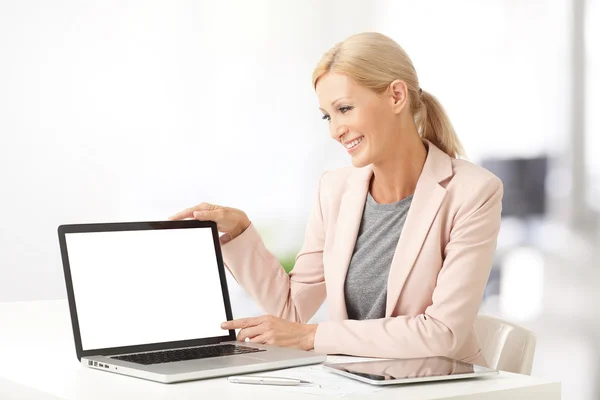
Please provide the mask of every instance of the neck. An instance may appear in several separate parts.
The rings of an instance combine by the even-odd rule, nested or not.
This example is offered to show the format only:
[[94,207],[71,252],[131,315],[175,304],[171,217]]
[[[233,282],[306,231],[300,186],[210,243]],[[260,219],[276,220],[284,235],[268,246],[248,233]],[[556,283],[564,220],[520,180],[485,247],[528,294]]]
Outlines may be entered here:
[[372,164],[373,170],[373,174],[370,185],[370,192],[374,200],[381,204],[393,203],[403,199],[414,193],[417,182],[424,166],[427,155],[427,149],[417,132],[416,127],[412,123],[412,129],[403,130],[404,134],[400,139],[395,146],[391,147],[391,151],[379,161]]

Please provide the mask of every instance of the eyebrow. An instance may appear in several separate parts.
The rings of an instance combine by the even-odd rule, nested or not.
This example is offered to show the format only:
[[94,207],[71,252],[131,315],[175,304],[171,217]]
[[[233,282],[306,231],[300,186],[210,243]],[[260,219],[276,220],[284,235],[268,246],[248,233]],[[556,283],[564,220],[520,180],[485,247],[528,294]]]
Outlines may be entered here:
[[[343,97],[341,97],[331,102],[331,104],[332,106],[339,101],[343,99],[347,99],[350,97],[345,96]],[[318,109],[322,111],[323,112],[324,112],[326,111],[321,108]]]

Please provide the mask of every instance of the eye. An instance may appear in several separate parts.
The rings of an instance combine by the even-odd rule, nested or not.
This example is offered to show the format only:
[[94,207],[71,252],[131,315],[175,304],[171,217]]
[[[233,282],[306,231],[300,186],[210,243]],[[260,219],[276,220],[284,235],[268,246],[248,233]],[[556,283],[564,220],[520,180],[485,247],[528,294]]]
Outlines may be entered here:
[[342,113],[343,114],[344,114],[349,111],[353,109],[353,107],[349,106],[343,106],[337,109]]
[[322,116],[322,119],[325,120],[330,121],[331,117],[330,119],[330,116],[325,114],[325,115]]

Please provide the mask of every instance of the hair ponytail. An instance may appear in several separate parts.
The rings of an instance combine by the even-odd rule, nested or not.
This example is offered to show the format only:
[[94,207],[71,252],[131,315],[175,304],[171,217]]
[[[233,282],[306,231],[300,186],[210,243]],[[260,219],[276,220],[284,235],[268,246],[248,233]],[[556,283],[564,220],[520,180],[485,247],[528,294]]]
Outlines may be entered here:
[[406,83],[409,93],[411,110],[419,133],[421,137],[428,140],[451,157],[463,156],[462,146],[443,108],[436,98],[428,93],[420,90],[417,75],[411,60],[403,49],[392,39],[382,34],[371,32],[367,32],[354,35],[339,43],[324,54],[313,72],[312,81],[314,89],[320,77],[329,72],[341,73],[349,76],[361,85],[382,94],[394,80],[401,79]]
[[437,98],[425,91],[416,92],[418,107],[415,114],[415,122],[418,130],[421,137],[428,140],[440,149],[450,156],[455,158],[464,155],[464,150],[444,109]]

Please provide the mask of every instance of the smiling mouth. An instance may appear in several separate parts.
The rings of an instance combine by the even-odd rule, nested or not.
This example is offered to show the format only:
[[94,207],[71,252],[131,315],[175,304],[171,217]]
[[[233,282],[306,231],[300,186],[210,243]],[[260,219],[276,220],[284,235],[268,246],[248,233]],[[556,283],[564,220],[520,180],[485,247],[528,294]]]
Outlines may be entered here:
[[363,141],[364,137],[362,136],[356,139],[351,142],[345,144],[345,147],[349,150],[353,149],[354,148],[360,144]]

